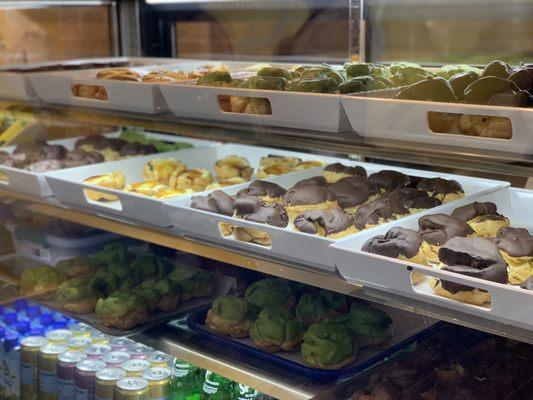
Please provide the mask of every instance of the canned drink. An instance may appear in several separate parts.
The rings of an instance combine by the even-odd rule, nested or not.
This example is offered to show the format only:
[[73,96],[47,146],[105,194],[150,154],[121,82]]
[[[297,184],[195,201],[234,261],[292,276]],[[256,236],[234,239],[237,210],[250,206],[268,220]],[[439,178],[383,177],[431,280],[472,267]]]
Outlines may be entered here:
[[84,351],[85,347],[92,344],[92,340],[88,337],[80,336],[75,336],[73,337],[72,337],[68,340],[67,345],[69,350],[80,351]]
[[166,367],[151,367],[143,372],[142,377],[148,381],[149,385],[149,396],[150,400],[170,400],[172,392],[171,389],[171,380],[172,372],[170,368]]
[[57,400],[57,357],[68,350],[67,346],[55,344],[48,344],[40,348],[38,361],[39,369],[39,383],[40,399],[45,400]]
[[118,381],[115,391],[115,400],[150,400],[149,395],[149,385],[147,380],[141,377],[128,377],[122,379]]
[[74,375],[75,393],[75,400],[93,400],[95,391],[95,374],[100,370],[106,368],[106,363],[100,360],[90,359],[85,359],[77,364]]
[[35,400],[39,399],[38,364],[40,348],[48,344],[48,340],[44,337],[38,336],[31,336],[26,338],[22,339],[20,347],[20,398],[27,400]]
[[105,361],[110,368],[120,368],[122,364],[130,359],[131,359],[131,355],[128,353],[124,351],[110,351],[102,356],[102,360]]
[[74,400],[75,396],[75,390],[74,377],[76,365],[88,357],[84,353],[76,351],[67,351],[59,355],[58,355],[56,368],[57,376],[57,400]]
[[134,343],[127,346],[127,350],[130,355],[131,355],[133,359],[147,359],[149,354],[155,350],[152,348],[138,343]]
[[136,343],[132,340],[128,338],[116,337],[114,337],[110,339],[109,344],[111,347],[113,351],[127,351],[127,347],[132,344]]
[[152,351],[148,356],[147,360],[151,363],[152,367],[169,367],[169,365],[172,365],[173,357],[170,355],[160,351]]
[[72,332],[66,329],[56,329],[48,332],[45,335],[49,342],[55,344],[67,344],[68,340],[72,337]]
[[141,376],[144,371],[151,367],[151,364],[147,360],[139,359],[131,359],[124,362],[121,366],[122,369],[126,371],[127,376]]
[[69,326],[69,329],[72,334],[73,337],[83,337],[90,338],[92,333],[95,329],[86,324],[82,323],[76,323]]
[[115,388],[118,381],[126,377],[126,372],[119,368],[105,368],[95,373],[95,400],[113,400]]
[[111,351],[111,347],[109,345],[101,344],[90,344],[83,349],[85,353],[89,359],[99,359],[105,354]]
[[93,344],[101,344],[108,345],[110,340],[109,336],[99,331],[94,330],[91,335],[91,339]]

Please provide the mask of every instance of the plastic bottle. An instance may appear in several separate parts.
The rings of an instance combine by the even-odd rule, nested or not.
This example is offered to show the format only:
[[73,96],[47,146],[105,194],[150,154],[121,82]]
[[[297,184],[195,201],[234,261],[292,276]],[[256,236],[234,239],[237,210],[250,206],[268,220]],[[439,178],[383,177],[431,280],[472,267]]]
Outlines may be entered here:
[[4,313],[4,315],[3,322],[5,327],[8,327],[18,322],[17,313],[15,312],[10,312],[12,311]]
[[4,398],[7,400],[15,400],[19,399],[20,393],[20,351],[19,353],[20,346],[18,333],[11,331],[5,333],[2,349],[4,354],[2,354],[4,365]]
[[187,363],[179,359],[175,359],[173,367],[172,386],[172,400],[201,400],[202,387],[204,378],[204,371],[193,365]]
[[255,400],[259,398],[259,392],[252,388],[242,384],[238,383],[235,382],[233,388],[234,386],[234,395],[233,400]]
[[29,335],[29,333],[31,329],[29,321],[18,321],[14,326],[15,330],[19,333],[19,338]]
[[233,382],[230,380],[221,376],[210,371],[206,371],[203,385],[202,390],[201,400],[232,400],[233,394]]

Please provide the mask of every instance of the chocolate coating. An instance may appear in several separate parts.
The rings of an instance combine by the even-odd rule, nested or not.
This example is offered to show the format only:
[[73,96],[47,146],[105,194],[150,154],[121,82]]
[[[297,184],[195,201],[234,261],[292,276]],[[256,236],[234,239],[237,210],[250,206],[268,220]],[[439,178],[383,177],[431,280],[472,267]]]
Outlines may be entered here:
[[50,171],[58,170],[63,168],[63,162],[60,160],[56,160],[50,159],[52,160],[44,160],[33,163],[27,167],[28,170],[32,172],[38,173],[42,173]]
[[236,199],[233,205],[235,215],[243,219],[260,223],[265,223],[269,225],[280,227],[286,227],[288,224],[289,218],[282,204],[276,202],[266,205],[262,201],[256,197],[247,196],[249,197],[240,197]]
[[368,240],[362,247],[363,251],[388,257],[397,258],[401,255],[407,258],[412,258],[417,254],[423,241],[419,234],[416,231],[399,227],[391,228],[385,235],[378,235]]
[[36,151],[40,148],[47,145],[46,141],[38,139],[32,142],[27,142],[17,145],[13,152],[13,154],[29,153],[29,152]]
[[533,238],[526,229],[520,228],[510,228],[500,228],[497,234],[497,237],[494,242],[498,248],[512,257],[529,257],[533,256]]
[[417,185],[417,189],[422,190],[436,194],[440,194],[445,195],[453,193],[459,193],[463,192],[463,188],[457,181],[453,180],[449,180],[437,177],[438,178],[426,178],[421,180]]
[[285,206],[304,205],[310,205],[322,203],[329,201],[335,201],[336,199],[335,195],[330,191],[326,187],[312,184],[309,184],[292,187],[283,197],[283,202]]
[[151,144],[146,145],[135,142],[132,143],[127,143],[122,146],[119,153],[121,157],[122,156],[148,155],[157,153],[155,146]]
[[409,176],[397,171],[391,170],[382,170],[382,171],[372,174],[368,178],[370,183],[376,187],[380,189],[389,190],[406,186],[411,182]]
[[275,183],[267,181],[260,180],[256,180],[250,184],[247,188],[241,190],[237,193],[237,197],[247,196],[262,197],[267,196],[271,198],[278,198],[283,196],[287,191],[283,188]]
[[456,217],[466,222],[471,220],[477,217],[485,215],[497,215],[497,207],[495,203],[489,202],[484,202],[482,203],[476,202],[470,204],[456,208],[451,215]]
[[205,196],[193,196],[191,200],[191,207],[200,210],[212,212],[229,216],[233,216],[233,209],[234,199],[221,190],[216,190]]
[[369,182],[368,178],[359,176],[352,176],[348,177],[345,177],[336,182],[338,183],[339,182],[348,183],[352,185],[357,187],[362,186],[366,187],[369,191],[371,195],[377,194],[378,193],[378,189]]
[[395,197],[391,198],[387,196],[362,205],[358,208],[354,217],[356,226],[359,230],[364,229],[367,224],[377,224],[381,218],[386,221],[392,219],[397,214],[401,215],[408,214],[409,210],[403,206],[399,198]]
[[353,219],[342,211],[338,209],[333,209],[329,210],[321,210],[307,211],[297,216],[294,221],[294,226],[300,231],[312,234],[318,234],[318,229],[316,224],[323,228],[326,236],[344,231],[353,226]]
[[325,187],[326,186],[328,186],[328,183],[324,176],[315,176],[313,177],[301,180],[294,185],[293,188],[295,188],[301,186],[312,184]]
[[334,164],[327,165],[324,169],[324,171],[326,171],[334,173],[341,173],[356,176],[366,177],[367,175],[366,171],[363,167],[359,166],[346,166],[340,163],[332,163]]
[[92,135],[77,140],[75,144],[75,148],[78,148],[82,146],[91,146],[95,148],[96,149],[101,150],[108,146],[108,140],[106,137],[98,135]]
[[436,198],[428,196],[427,192],[407,187],[402,187],[402,188],[391,190],[387,195],[387,197],[394,199],[396,198],[406,207],[410,209],[427,209],[431,208],[436,207],[442,204],[440,200]]
[[370,191],[368,187],[362,186],[355,186],[351,184],[347,181],[341,179],[335,183],[329,186],[328,188],[337,198],[339,204],[341,208],[345,208],[354,207],[362,204],[366,202],[370,196]]
[[445,243],[450,239],[454,237],[465,237],[474,233],[474,230],[465,222],[455,217],[444,214],[432,214],[421,217],[418,221],[419,228],[418,233],[428,244],[440,246]]
[[81,166],[94,164],[104,162],[104,158],[99,152],[93,151],[88,152],[78,149],[68,152],[63,162],[65,168],[69,168]]

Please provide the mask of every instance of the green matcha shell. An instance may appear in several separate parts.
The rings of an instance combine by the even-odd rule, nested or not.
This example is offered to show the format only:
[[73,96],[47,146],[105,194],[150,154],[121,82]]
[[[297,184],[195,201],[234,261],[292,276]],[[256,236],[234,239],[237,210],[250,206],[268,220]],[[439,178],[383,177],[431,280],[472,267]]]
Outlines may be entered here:
[[109,316],[111,315],[120,317],[125,315],[129,312],[138,308],[142,308],[145,304],[143,297],[132,292],[128,293],[122,292],[115,292],[114,294],[106,299],[99,299],[96,305],[95,311],[98,316]]
[[280,344],[296,339],[303,333],[304,329],[302,325],[293,319],[293,318],[289,311],[282,309],[267,307],[260,312],[257,320],[252,323],[250,330],[250,337],[256,341],[271,341]]
[[62,283],[57,290],[54,298],[54,302],[60,305],[64,305],[71,302],[78,301],[86,299],[103,297],[103,293],[98,288],[98,283],[95,283],[95,278],[89,277],[85,277],[81,278],[75,278]]
[[291,292],[290,287],[287,282],[276,278],[267,278],[254,283],[248,287],[245,293],[245,299],[252,305],[260,310],[268,306],[273,307],[286,307],[290,305],[292,293]]
[[390,325],[392,324],[392,319],[384,311],[358,303],[352,303],[349,313],[336,318],[336,322],[342,323],[347,328],[357,335],[367,336],[373,338],[384,337],[388,335]]
[[303,338],[303,342],[301,346],[301,350],[303,358],[312,364],[311,360],[316,360],[325,366],[338,364],[355,354],[358,348],[353,341],[350,332],[342,325],[330,322],[321,322],[311,325]]
[[20,284],[20,291],[23,293],[30,293],[39,291],[41,289],[48,289],[60,285],[67,277],[60,271],[52,267],[43,265],[31,270],[24,271],[21,277]]
[[227,320],[239,322],[249,317],[250,312],[250,308],[248,303],[245,299],[235,296],[229,295],[219,297],[213,301],[211,308],[211,312]]

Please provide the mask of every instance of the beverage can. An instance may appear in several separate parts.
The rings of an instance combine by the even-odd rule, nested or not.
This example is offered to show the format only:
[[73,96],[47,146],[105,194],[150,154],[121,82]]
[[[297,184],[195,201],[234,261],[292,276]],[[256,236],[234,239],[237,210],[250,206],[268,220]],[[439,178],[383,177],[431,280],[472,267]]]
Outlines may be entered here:
[[76,364],[76,367],[74,375],[75,393],[75,400],[90,400],[94,399],[95,385],[95,374],[100,370],[106,368],[106,363],[100,360],[90,359],[86,359]]
[[171,379],[172,373],[169,367],[151,367],[143,372],[142,377],[149,382],[149,390],[150,400],[171,400]]
[[46,333],[46,337],[50,343],[59,344],[67,344],[68,340],[72,337],[72,333],[69,330],[65,329],[55,329]]
[[92,343],[91,339],[87,337],[79,336],[73,336],[68,340],[67,345],[69,350],[80,351],[84,351],[85,347],[86,347]]
[[92,327],[86,324],[82,323],[77,323],[70,325],[68,328],[72,334],[73,337],[83,337],[90,338],[92,333],[94,330]]
[[20,399],[20,350],[18,333],[7,331],[5,334],[1,348],[2,352],[2,360],[4,376],[4,398],[11,399]]
[[130,359],[121,364],[121,368],[126,371],[127,376],[138,376],[140,377],[145,370],[151,367],[151,364],[147,360],[139,359]]
[[174,359],[172,356],[166,353],[159,351],[153,351],[148,354],[147,360],[151,363],[152,367],[167,367],[172,366],[172,362]]
[[152,348],[138,343],[134,343],[127,346],[127,350],[134,359],[147,359],[149,354],[155,350]]
[[20,347],[20,398],[27,400],[39,400],[38,364],[40,348],[48,344],[48,340],[44,337],[38,336],[32,336],[22,339]]
[[91,339],[93,344],[97,344],[108,345],[110,340],[109,336],[99,331],[94,330],[91,334]]
[[57,357],[68,350],[67,346],[50,343],[40,348],[38,364],[39,368],[39,383],[40,399],[45,400],[55,400],[57,397]]
[[57,382],[57,400],[74,400],[75,392],[74,376],[76,367],[76,365],[87,357],[84,353],[76,351],[70,351],[70,350],[58,355],[56,368]]
[[131,355],[127,352],[123,351],[110,351],[102,356],[102,360],[105,361],[110,368],[120,368],[122,364],[130,359],[131,359]]
[[115,388],[118,381],[126,377],[126,372],[119,368],[104,368],[104,369],[97,371],[95,377],[95,400],[113,400]]
[[118,350],[123,351],[127,351],[127,347],[130,345],[135,343],[134,341],[128,338],[114,337],[110,339],[109,344],[111,347],[113,351]]
[[115,391],[115,400],[150,400],[149,393],[149,384],[147,380],[141,377],[127,377],[118,381]]
[[85,353],[89,359],[99,359],[105,354],[111,351],[111,347],[109,345],[101,344],[90,344],[85,347],[84,350]]

